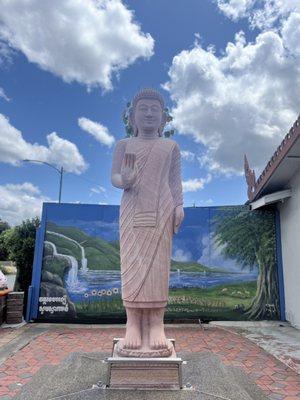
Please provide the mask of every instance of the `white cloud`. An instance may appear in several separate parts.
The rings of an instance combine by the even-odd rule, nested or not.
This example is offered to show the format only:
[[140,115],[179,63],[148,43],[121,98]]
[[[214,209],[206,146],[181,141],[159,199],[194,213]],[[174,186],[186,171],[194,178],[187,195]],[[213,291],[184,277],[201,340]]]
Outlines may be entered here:
[[217,0],[217,3],[219,8],[227,17],[233,19],[231,20],[236,20],[247,15],[249,8],[251,8],[255,2],[255,0]]
[[[296,13],[292,13],[287,19],[283,25],[282,32],[283,41],[287,49],[298,58],[298,62],[299,62],[300,56],[300,12]],[[300,10],[300,4],[299,6],[299,12]],[[299,109],[300,111],[300,106]]]
[[272,28],[278,28],[291,13],[300,12],[300,4],[299,0],[217,0],[217,4],[220,10],[229,18],[235,21],[241,18],[248,18],[251,28],[257,28],[262,30],[266,30]]
[[204,49],[197,42],[192,49],[183,51],[174,57],[169,72],[169,80],[163,87],[168,90],[175,105],[172,111],[174,125],[180,134],[189,135],[197,142],[206,145],[206,153],[199,159],[210,171],[228,174],[241,174],[243,169],[243,153],[247,154],[252,167],[261,170],[264,166],[298,115],[300,107],[299,95],[300,87],[300,56],[292,51],[291,44],[300,43],[300,28],[295,31],[295,37],[287,34],[296,24],[296,20],[292,19],[282,32],[268,31],[259,34],[254,43],[247,43],[242,32],[236,35],[235,41],[228,43],[224,53],[218,57],[211,49]]
[[10,99],[6,94],[3,88],[0,87],[0,98],[2,98],[8,102],[10,101]]
[[38,64],[39,67],[60,77],[67,82],[75,81],[87,85],[88,87],[99,86],[106,90],[112,89],[112,75],[134,63],[137,58],[142,57],[147,59],[153,55],[154,41],[150,34],[144,34],[138,24],[134,19],[134,13],[130,10],[119,0],[32,0],[0,0],[1,13],[0,18],[2,25],[0,29],[0,39],[4,40],[12,47],[23,52],[29,61]]
[[98,122],[95,122],[87,118],[83,117],[82,117],[78,119],[78,123],[81,128],[82,129],[90,134],[99,142],[109,147],[111,147],[115,141],[115,137],[110,134],[108,129],[104,126]]
[[[12,58],[14,54],[14,50],[10,47],[9,48],[8,44],[1,41],[1,33],[0,36],[0,67],[3,63],[4,65],[9,64],[12,62]],[[1,25],[0,28],[1,30]]]
[[101,194],[106,192],[106,189],[103,187],[99,185],[95,187],[93,187],[89,190],[92,190],[90,191],[97,194]]
[[183,249],[178,248],[173,250],[172,258],[174,261],[181,262],[187,262],[192,260],[192,256],[191,252],[182,250]]
[[32,144],[26,141],[20,131],[10,124],[9,120],[2,114],[0,114],[0,161],[14,165],[19,165],[21,160],[26,159],[34,159],[51,163],[59,166],[63,166],[66,171],[78,174],[82,173],[87,167],[87,165],[75,144],[58,136],[55,132],[47,135],[48,147],[36,143]]
[[210,199],[203,200],[199,200],[200,205],[203,206],[209,206],[213,204],[214,203],[213,199],[209,198]]
[[41,217],[42,202],[51,200],[41,194],[39,188],[29,182],[25,182],[22,184],[12,184],[0,185],[0,218],[5,221],[6,221],[11,225],[16,225],[22,222],[23,220],[28,218]]
[[195,154],[192,152],[188,150],[181,150],[180,152],[183,159],[189,161],[194,161],[195,157]]
[[[105,187],[98,185],[95,186],[90,189],[89,197],[92,197],[94,194],[99,195],[104,195],[102,196],[107,197],[107,191]],[[99,204],[103,204],[102,203],[99,203]],[[107,203],[103,203],[104,204],[106,204]]]
[[185,181],[182,181],[183,192],[185,193],[188,192],[194,192],[204,188],[205,184],[209,183],[210,182],[212,178],[210,174],[205,178],[199,178],[189,179]]
[[216,243],[213,232],[209,235],[204,235],[202,238],[202,253],[201,257],[197,261],[198,263],[214,268],[218,268],[230,271],[241,271],[241,267],[236,260],[232,259],[225,258],[222,253],[225,246],[221,246]]

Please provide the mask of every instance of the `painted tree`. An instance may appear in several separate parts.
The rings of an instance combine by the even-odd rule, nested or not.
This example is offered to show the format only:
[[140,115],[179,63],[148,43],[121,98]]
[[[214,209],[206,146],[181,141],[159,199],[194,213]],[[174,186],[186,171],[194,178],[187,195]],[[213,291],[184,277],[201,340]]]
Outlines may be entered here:
[[242,269],[247,268],[251,271],[258,267],[257,291],[249,307],[245,312],[250,319],[260,319],[268,317],[278,318],[279,314],[278,293],[278,282],[276,266],[276,243],[274,213],[271,211],[249,211],[247,207],[222,208],[222,212],[217,214],[213,221],[214,237],[217,245],[219,245],[224,256],[228,258],[235,259],[242,267]]

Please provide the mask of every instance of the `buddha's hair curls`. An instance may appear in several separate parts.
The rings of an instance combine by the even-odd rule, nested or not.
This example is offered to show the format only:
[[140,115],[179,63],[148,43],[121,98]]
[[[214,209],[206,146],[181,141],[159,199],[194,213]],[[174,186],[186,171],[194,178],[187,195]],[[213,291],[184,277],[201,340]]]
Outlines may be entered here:
[[135,95],[132,101],[132,107],[134,111],[138,101],[141,99],[154,99],[158,100],[161,105],[163,111],[165,107],[163,96],[162,98],[162,96],[159,92],[154,89],[150,88],[144,88]]
[[[153,99],[158,100],[160,104],[165,118],[165,105],[163,97],[159,92],[154,89],[150,88],[145,88],[141,90],[140,90],[134,97],[132,101],[131,116],[131,120],[133,123],[133,118],[132,118],[136,108],[138,101],[142,99]],[[165,120],[163,124],[160,128],[158,132],[159,136],[162,136],[163,128],[165,124]],[[134,136],[138,135],[137,129],[132,123],[134,132]]]

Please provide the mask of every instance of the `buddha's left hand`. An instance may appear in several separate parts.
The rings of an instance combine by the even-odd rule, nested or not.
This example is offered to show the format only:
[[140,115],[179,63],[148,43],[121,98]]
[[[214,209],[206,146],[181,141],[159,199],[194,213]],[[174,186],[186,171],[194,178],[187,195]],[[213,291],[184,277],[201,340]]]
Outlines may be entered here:
[[174,222],[173,231],[176,234],[178,231],[182,221],[184,218],[184,212],[183,207],[184,206],[180,205],[175,208]]

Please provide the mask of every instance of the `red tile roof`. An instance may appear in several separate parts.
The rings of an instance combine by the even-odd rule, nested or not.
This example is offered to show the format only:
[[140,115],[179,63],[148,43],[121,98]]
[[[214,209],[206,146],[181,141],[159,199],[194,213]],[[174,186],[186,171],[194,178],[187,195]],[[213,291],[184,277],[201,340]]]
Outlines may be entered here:
[[256,181],[255,174],[254,170],[251,170],[246,155],[244,157],[244,166],[245,176],[248,188],[248,197],[249,201],[256,200],[259,196],[260,193],[267,183],[271,177],[274,172],[286,156],[289,151],[293,145],[300,136],[300,115],[292,127],[274,153],[261,174]]

